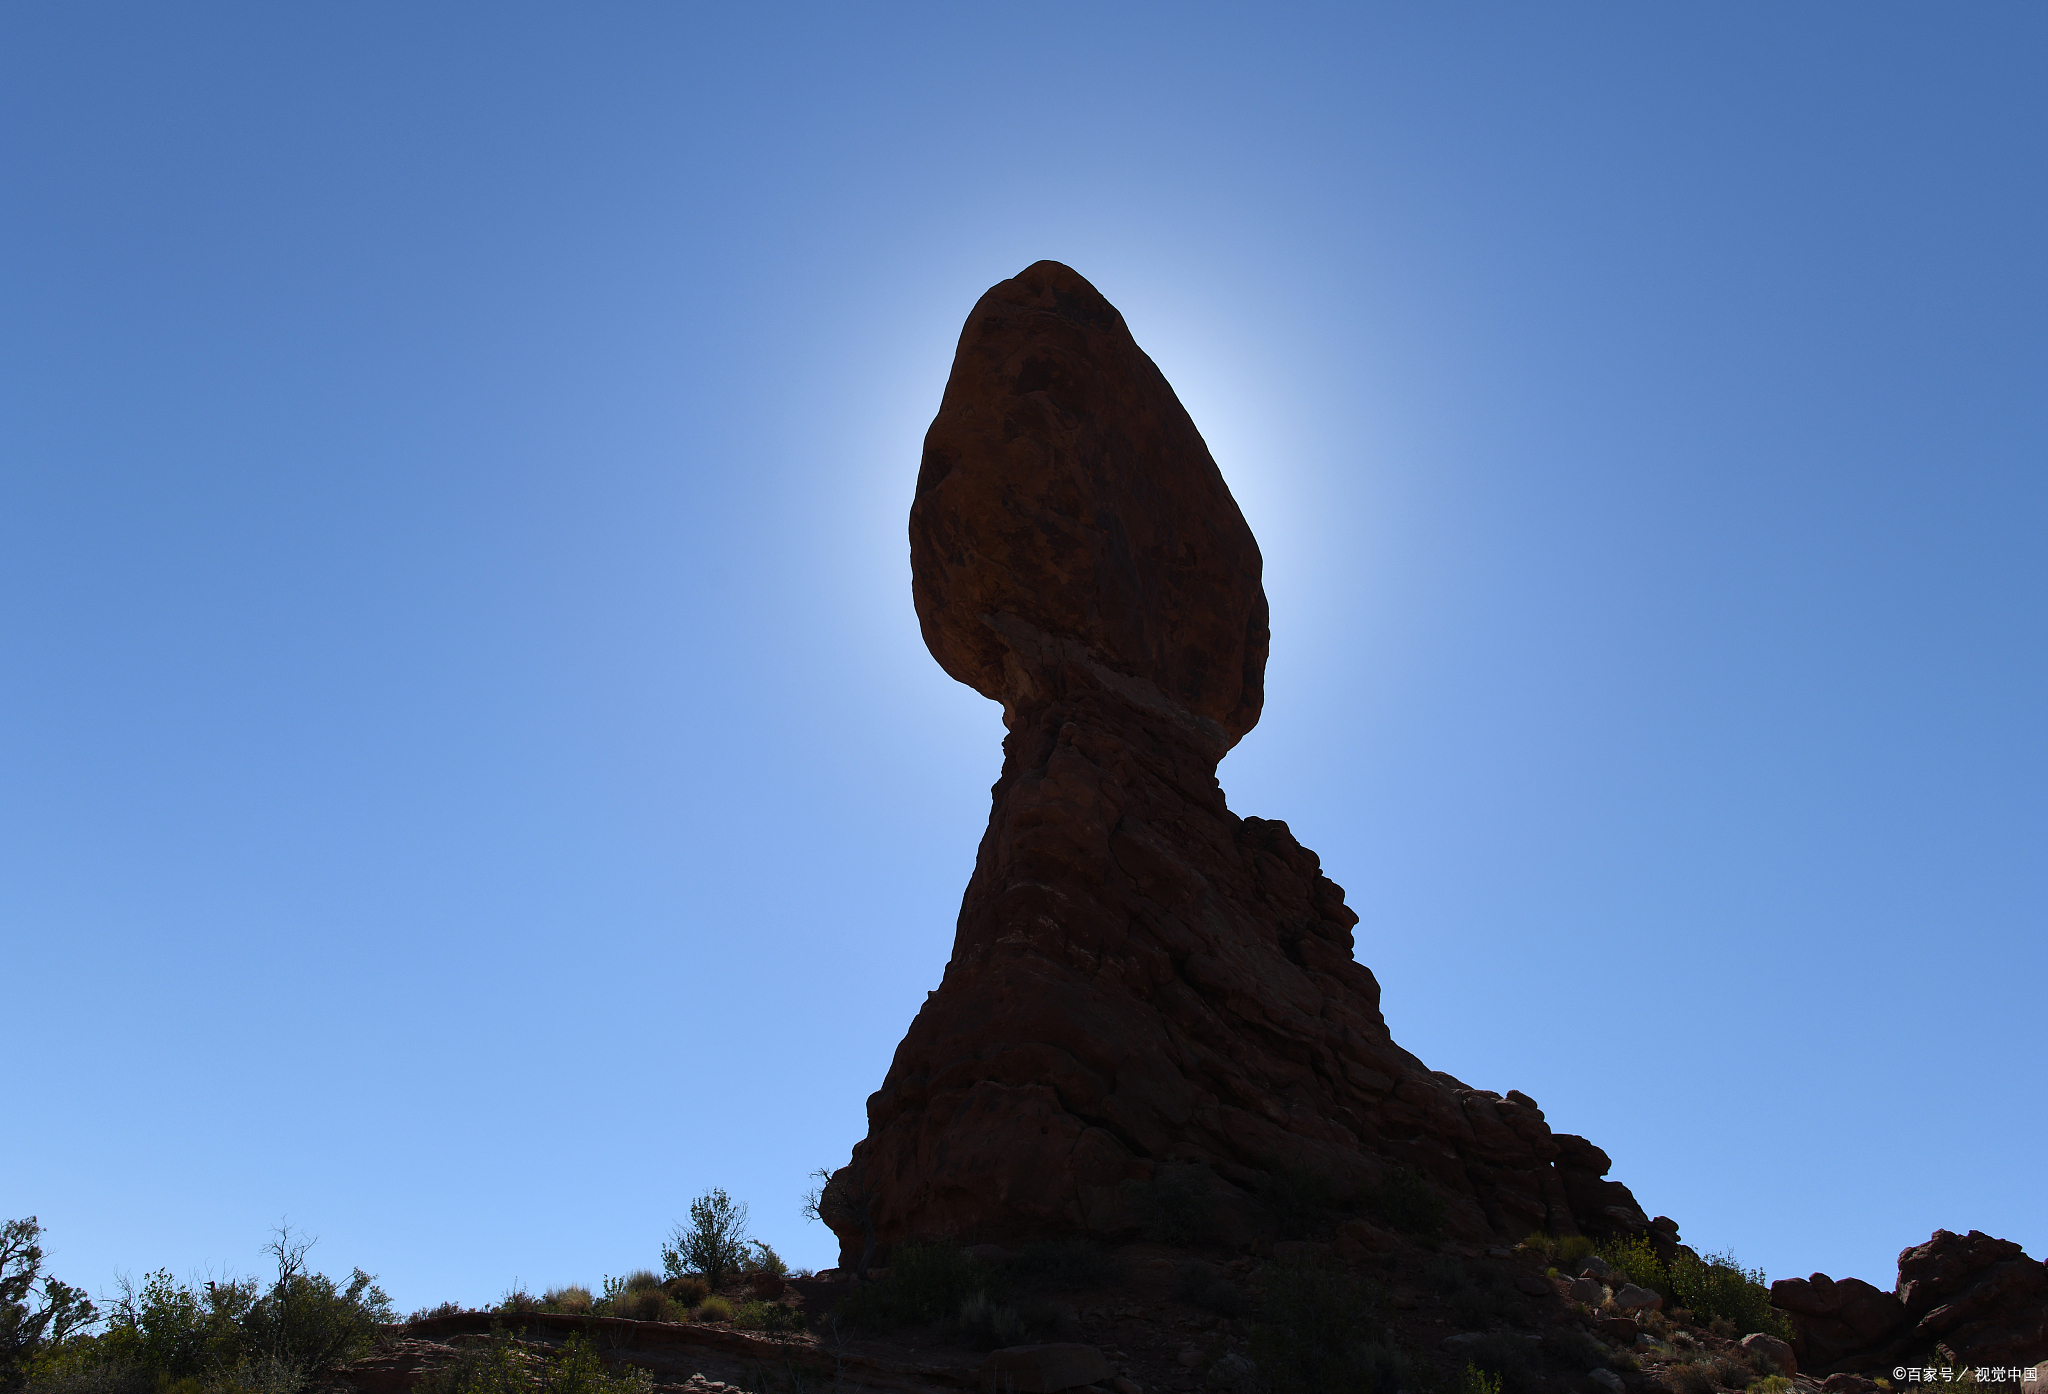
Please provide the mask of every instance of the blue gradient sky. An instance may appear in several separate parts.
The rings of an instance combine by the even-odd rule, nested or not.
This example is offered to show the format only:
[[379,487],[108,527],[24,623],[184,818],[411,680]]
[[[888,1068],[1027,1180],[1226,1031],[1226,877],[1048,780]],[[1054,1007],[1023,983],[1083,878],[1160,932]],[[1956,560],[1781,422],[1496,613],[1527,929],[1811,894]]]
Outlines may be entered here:
[[1770,1270],[1890,1280],[1895,1252],[1938,1227],[1987,1229],[2048,1255],[2040,984],[2047,978],[2048,275],[2048,12],[2035,5],[1381,6],[9,6],[0,11],[0,911],[16,1107],[0,1157],[0,1212],[42,1216],[60,1275],[104,1290],[116,1269],[251,1270],[280,1216],[322,1237],[316,1260],[377,1271],[402,1308],[642,1267],[693,1194],[723,1184],[794,1263],[827,1264],[832,1246],[796,1214],[807,1171],[843,1161],[905,1024],[939,975],[999,761],[997,713],[924,654],[909,601],[904,513],[960,323],[980,291],[1042,256],[1070,262],[1117,303],[1203,427],[1266,552],[1275,631],[1265,720],[1222,769],[1235,809],[1286,819],[1348,890],[1399,1041],[1478,1087],[1527,1090],[1692,1241]]

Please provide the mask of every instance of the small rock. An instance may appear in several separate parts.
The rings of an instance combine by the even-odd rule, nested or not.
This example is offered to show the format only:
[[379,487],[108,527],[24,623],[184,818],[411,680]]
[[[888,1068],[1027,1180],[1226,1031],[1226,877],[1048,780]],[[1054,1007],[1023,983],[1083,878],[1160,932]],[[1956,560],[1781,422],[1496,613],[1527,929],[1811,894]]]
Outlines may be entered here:
[[1615,1294],[1612,1300],[1618,1310],[1631,1314],[1643,1311],[1660,1311],[1663,1305],[1663,1298],[1656,1293],[1632,1283],[1626,1283]]
[[1625,1394],[1626,1385],[1615,1372],[1603,1368],[1589,1372],[1588,1378],[1607,1394]]
[[1605,1282],[1610,1282],[1621,1275],[1597,1255],[1589,1255],[1577,1265],[1576,1272],[1577,1276],[1589,1276]]
[[1597,1309],[1610,1299],[1613,1295],[1610,1289],[1596,1278],[1584,1277],[1572,1280],[1566,1294],[1569,1300]]
[[1524,1271],[1513,1274],[1511,1281],[1517,1290],[1528,1296],[1553,1296],[1554,1290],[1548,1281],[1539,1275]]
[[1781,1374],[1789,1378],[1797,1373],[1797,1362],[1791,1347],[1786,1342],[1764,1333],[1752,1333],[1741,1340],[1740,1345],[1746,1352],[1759,1353],[1768,1358]]
[[1202,1364],[1202,1353],[1194,1347],[1185,1347],[1175,1357],[1177,1363],[1190,1370],[1197,1368]]
[[981,1369],[986,1382],[1024,1394],[1051,1394],[1109,1380],[1112,1373],[1100,1348],[1078,1343],[1050,1343],[1001,1349],[991,1352]]
[[1220,1388],[1235,1389],[1250,1389],[1256,1379],[1257,1369],[1255,1363],[1242,1354],[1232,1353],[1225,1355],[1211,1366],[1208,1372],[1208,1378],[1211,1384]]

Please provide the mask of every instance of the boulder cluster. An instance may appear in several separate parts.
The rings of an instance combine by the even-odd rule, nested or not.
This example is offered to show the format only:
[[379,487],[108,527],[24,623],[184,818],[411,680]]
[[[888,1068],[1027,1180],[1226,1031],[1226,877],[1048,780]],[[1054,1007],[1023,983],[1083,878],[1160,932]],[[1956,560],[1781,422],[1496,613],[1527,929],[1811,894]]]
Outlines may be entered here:
[[1904,1364],[1910,1368],[1938,1352],[1948,1365],[1991,1368],[2031,1365],[2048,1357],[2048,1263],[2034,1261],[2017,1244],[1975,1231],[1962,1235],[1938,1229],[1928,1242],[1900,1253],[1896,1288],[1888,1293],[1854,1277],[1835,1281],[1822,1273],[1772,1284],[1772,1304],[1787,1313],[1796,1332],[1793,1347],[1803,1368],[1819,1372],[1879,1370]]

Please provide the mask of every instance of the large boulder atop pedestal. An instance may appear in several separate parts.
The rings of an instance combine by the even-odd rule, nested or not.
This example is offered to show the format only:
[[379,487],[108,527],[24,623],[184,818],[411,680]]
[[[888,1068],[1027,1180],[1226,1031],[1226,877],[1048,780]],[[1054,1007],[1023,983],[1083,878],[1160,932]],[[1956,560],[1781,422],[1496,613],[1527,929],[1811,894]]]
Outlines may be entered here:
[[1389,1038],[1373,974],[1353,957],[1354,911],[1283,822],[1234,815],[1215,778],[1218,760],[1259,718],[1268,629],[1257,546],[1192,420],[1112,306],[1072,269],[1044,261],[988,291],[970,315],[924,455],[910,521],[913,594],[927,644],[949,674],[1003,704],[1005,761],[943,979],[914,1019],[869,1107],[869,1132],[820,1199],[849,1265],[921,1236],[999,1242],[1082,1232],[1115,1239],[1135,1232],[1157,1187],[1195,1188],[1217,1239],[1251,1242],[1269,1231],[1273,1194],[1308,1177],[1336,1197],[1406,1186],[1438,1197],[1449,1231],[1472,1239],[1519,1240],[1532,1231],[1652,1231],[1600,1148],[1550,1129],[1533,1099],[1481,1090],[1429,1068]]

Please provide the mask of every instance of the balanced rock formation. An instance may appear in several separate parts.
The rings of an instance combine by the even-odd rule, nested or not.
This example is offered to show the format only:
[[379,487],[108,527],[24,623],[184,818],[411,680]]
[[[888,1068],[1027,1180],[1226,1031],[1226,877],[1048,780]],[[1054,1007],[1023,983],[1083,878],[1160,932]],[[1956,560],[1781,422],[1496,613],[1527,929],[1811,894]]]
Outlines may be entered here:
[[1341,1191],[1369,1189],[1400,1164],[1441,1190],[1452,1230],[1473,1239],[1622,1229],[1675,1245],[1675,1225],[1652,1226],[1597,1146],[1550,1130],[1533,1099],[1475,1089],[1426,1065],[1390,1040],[1373,974],[1353,958],[1354,912],[1283,822],[1234,816],[1215,778],[1219,760],[1260,718],[1268,634],[1259,549],[1192,420],[1113,306],[1069,267],[1043,261],[988,291],[969,315],[922,461],[910,521],[914,600],[928,647],[948,673],[1003,705],[1005,761],[943,979],[915,1018],[869,1108],[870,1131],[822,1198],[848,1264],[909,1238],[944,1235],[991,1242],[1081,1232],[1116,1238],[1136,1228],[1131,1189],[1170,1163],[1206,1163],[1216,1209],[1232,1238],[1255,1239],[1265,1222],[1258,1196],[1275,1172],[1314,1173]]
[[1834,1280],[1822,1273],[1773,1283],[1771,1301],[1787,1314],[1795,1330],[1794,1348],[1802,1368],[1812,1372],[1883,1372],[1898,1364],[1918,1365],[1934,1359],[1946,1364],[1991,1367],[2030,1366],[2048,1359],[2048,1264],[2031,1259],[2018,1244],[1974,1231],[1961,1235],[1938,1229],[1927,1243],[1900,1252],[1896,1288],[1888,1293],[1858,1279]]

